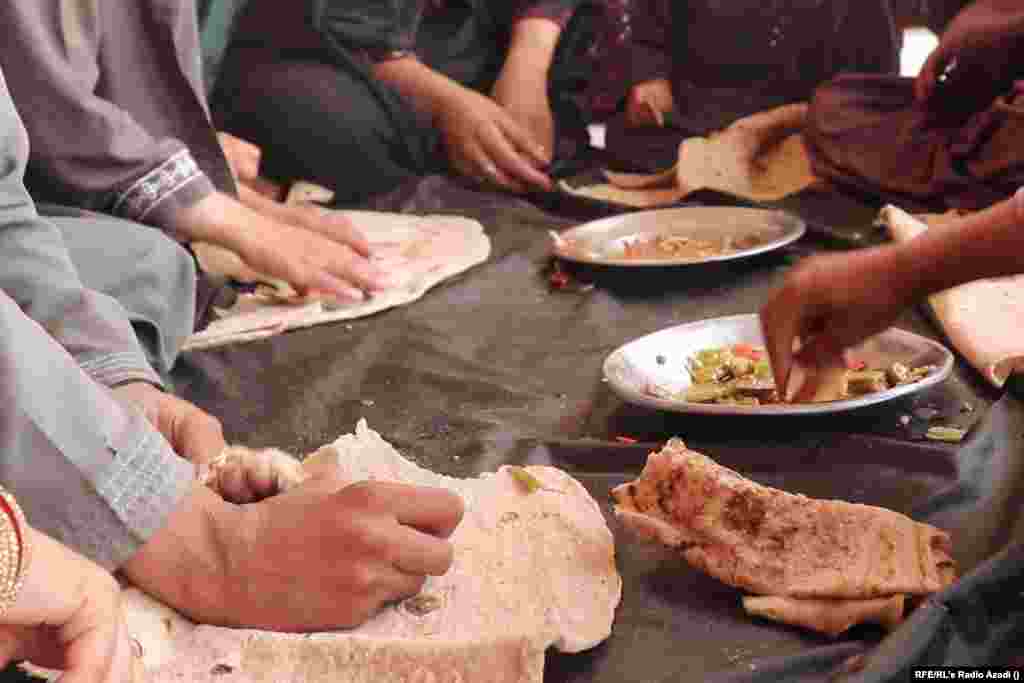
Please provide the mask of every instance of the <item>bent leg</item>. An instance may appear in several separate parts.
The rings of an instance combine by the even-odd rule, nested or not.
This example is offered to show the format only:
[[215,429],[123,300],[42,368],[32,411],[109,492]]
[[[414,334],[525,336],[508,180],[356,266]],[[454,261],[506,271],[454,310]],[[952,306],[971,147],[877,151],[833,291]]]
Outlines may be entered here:
[[421,123],[410,107],[395,93],[377,83],[371,83],[369,75],[345,68],[313,61],[283,61],[233,66],[243,60],[240,53],[225,67],[212,105],[224,130],[258,145],[263,151],[262,172],[280,181],[309,180],[333,190],[339,201],[353,201],[393,189],[407,179],[435,172],[436,133]]
[[[173,366],[185,338],[193,332],[196,301],[196,270],[193,258],[185,249],[157,229],[109,217],[92,216],[75,218],[51,215],[49,219],[60,229],[72,261],[86,287],[99,291],[117,300],[125,309],[150,363],[159,374],[166,378]],[[49,215],[49,207],[40,208]]]

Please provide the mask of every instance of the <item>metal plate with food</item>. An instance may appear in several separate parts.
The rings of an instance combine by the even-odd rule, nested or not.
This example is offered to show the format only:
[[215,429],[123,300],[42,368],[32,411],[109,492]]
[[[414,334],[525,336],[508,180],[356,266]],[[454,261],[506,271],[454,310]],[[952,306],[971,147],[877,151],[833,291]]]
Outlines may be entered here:
[[627,402],[673,412],[709,414],[823,414],[855,409],[925,390],[947,379],[953,367],[953,354],[936,341],[893,327],[867,340],[850,352],[851,364],[826,382],[833,393],[826,399],[810,397],[808,402],[779,402],[764,348],[764,341],[758,316],[750,314],[711,319],[675,326],[641,337],[612,352],[604,362],[604,376],[615,392]]
[[553,251],[559,258],[582,263],[617,266],[670,266],[698,264],[744,258],[781,248],[796,241],[804,234],[806,227],[801,219],[783,211],[734,207],[705,207],[701,206],[645,211],[609,217],[584,224],[560,234],[552,233]]

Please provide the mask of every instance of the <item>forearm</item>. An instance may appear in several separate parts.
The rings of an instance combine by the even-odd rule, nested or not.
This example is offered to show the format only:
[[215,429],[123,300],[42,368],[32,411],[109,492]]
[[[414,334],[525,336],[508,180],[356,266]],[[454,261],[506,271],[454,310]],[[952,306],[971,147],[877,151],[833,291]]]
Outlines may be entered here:
[[1016,202],[1011,199],[948,225],[930,229],[918,237],[895,247],[898,267],[912,278],[909,283],[919,298],[974,280],[1024,273],[1024,212],[1019,211]]
[[301,223],[304,218],[303,214],[304,208],[290,205],[280,201],[276,201],[241,182],[239,188],[239,201],[253,211],[269,216],[286,223]]
[[231,248],[237,248],[244,230],[248,227],[262,226],[273,219],[247,206],[240,201],[221,192],[214,192],[191,206],[177,213],[172,226],[175,231],[189,241],[198,242],[207,242]]
[[522,72],[532,72],[545,79],[552,63],[563,26],[549,19],[531,17],[518,20],[513,26],[504,68],[505,70],[516,69]]
[[378,62],[373,66],[374,76],[394,89],[409,101],[416,110],[436,120],[440,113],[448,106],[448,102],[464,90],[464,86],[425,65],[414,56],[410,56]]

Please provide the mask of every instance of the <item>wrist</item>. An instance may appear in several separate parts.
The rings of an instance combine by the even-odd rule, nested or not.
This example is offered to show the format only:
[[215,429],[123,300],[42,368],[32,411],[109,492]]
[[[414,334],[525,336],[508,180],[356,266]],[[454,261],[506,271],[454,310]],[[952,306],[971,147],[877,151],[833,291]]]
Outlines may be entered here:
[[518,20],[513,24],[508,53],[524,51],[530,52],[537,56],[547,55],[549,59],[553,56],[561,35],[562,27],[553,20],[537,17],[532,17]]
[[175,232],[190,242],[207,242],[215,244],[225,244],[231,232],[230,217],[233,208],[232,204],[242,205],[221,192],[213,192],[199,201],[183,210],[177,215],[173,228]]
[[548,72],[553,61],[562,28],[552,20],[537,18],[522,19],[514,25],[502,72],[502,78],[512,74],[517,82],[528,84],[535,83],[546,89]]
[[226,502],[198,481],[168,519],[166,524],[122,567],[123,574],[134,584],[196,621],[203,623],[226,623],[233,607],[232,597],[241,587],[234,569],[238,553],[234,552],[242,508]]

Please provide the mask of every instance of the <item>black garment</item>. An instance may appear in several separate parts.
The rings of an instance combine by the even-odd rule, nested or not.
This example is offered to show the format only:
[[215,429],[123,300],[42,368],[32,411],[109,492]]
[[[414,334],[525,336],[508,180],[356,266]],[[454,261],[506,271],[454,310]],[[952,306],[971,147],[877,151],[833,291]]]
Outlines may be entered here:
[[[224,63],[212,103],[220,127],[263,148],[262,173],[282,181],[306,179],[335,190],[337,201],[348,202],[392,189],[412,177],[450,172],[438,131],[399,94],[372,76],[370,54],[380,50],[414,48],[421,62],[466,86],[487,93],[499,74],[508,45],[513,3],[486,3],[478,0],[461,4],[452,2],[442,11],[416,17],[414,41],[407,35],[409,19],[388,2],[367,10],[371,20],[349,21],[355,3],[332,3],[340,7],[317,11],[324,3],[314,2],[314,14],[300,27],[294,19],[270,33],[257,9],[242,17]],[[549,76],[549,92],[556,121],[556,166],[562,165],[586,144],[584,115],[571,97],[585,86],[590,64],[584,53],[596,34],[601,13],[595,3],[566,2],[578,6],[563,33]],[[499,14],[487,9],[491,5],[505,8]],[[398,25],[406,28],[388,33]]]

